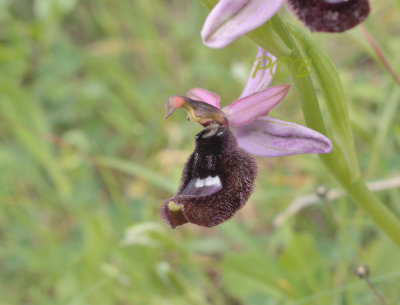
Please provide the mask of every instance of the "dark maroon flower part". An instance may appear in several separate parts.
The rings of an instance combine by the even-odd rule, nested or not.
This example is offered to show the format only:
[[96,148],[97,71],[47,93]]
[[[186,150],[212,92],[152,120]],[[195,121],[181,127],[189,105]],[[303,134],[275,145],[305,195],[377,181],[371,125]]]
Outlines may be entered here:
[[164,202],[161,211],[162,219],[172,228],[190,222],[201,226],[210,227],[217,225],[231,218],[237,210],[241,208],[247,201],[253,190],[254,181],[257,174],[256,164],[252,157],[245,151],[239,148],[235,138],[228,128],[213,122],[195,136],[196,142],[195,150],[187,161],[184,167],[181,184],[176,195]]
[[297,15],[311,31],[332,32],[343,32],[359,24],[368,16],[370,9],[368,0],[287,0]]
[[[219,0],[209,14],[205,22],[201,31],[201,36],[205,45],[212,48],[223,48],[241,36],[256,29],[269,20],[279,9],[285,2],[285,0]],[[299,17],[311,31],[332,32],[342,32],[355,26],[361,22],[369,15],[369,0],[288,0],[290,5]]]

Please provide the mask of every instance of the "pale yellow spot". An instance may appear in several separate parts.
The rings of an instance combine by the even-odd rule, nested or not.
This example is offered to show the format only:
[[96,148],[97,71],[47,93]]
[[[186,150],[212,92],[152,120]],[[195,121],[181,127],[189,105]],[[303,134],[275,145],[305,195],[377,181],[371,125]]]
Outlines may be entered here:
[[172,212],[177,212],[181,210],[182,208],[181,206],[177,204],[173,201],[170,201],[168,204],[168,209]]

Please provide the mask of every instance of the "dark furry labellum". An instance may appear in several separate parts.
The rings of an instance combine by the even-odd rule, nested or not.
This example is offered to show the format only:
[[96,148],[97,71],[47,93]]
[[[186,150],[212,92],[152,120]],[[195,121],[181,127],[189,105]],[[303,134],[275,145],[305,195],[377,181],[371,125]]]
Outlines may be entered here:
[[368,16],[370,9],[368,0],[289,0],[288,2],[298,16],[311,31],[332,32],[342,32],[351,28],[359,24]]
[[196,146],[194,151],[185,164],[182,176],[181,184],[176,195],[164,202],[161,211],[162,219],[172,228],[189,222],[202,226],[211,227],[219,224],[227,220],[246,203],[253,190],[254,181],[257,174],[257,170],[255,162],[249,154],[237,146],[236,140],[231,132],[226,127],[212,123],[195,136]]

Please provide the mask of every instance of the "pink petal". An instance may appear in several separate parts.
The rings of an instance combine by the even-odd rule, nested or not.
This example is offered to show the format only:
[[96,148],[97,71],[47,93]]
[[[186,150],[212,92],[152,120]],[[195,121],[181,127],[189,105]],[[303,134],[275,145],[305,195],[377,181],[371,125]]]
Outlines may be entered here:
[[200,88],[193,88],[188,91],[187,96],[192,99],[195,100],[202,101],[211,105],[215,107],[220,108],[220,96],[213,92]]
[[237,140],[239,147],[256,156],[273,157],[307,153],[329,153],[332,149],[332,145],[329,139],[325,136],[311,129],[304,126],[270,117],[262,117],[247,125],[237,127],[232,130]]
[[255,60],[247,82],[245,87],[240,97],[244,97],[263,90],[267,88],[271,82],[273,78],[273,74],[270,68],[273,64],[276,58],[260,47],[258,47],[257,55]]
[[255,29],[263,24],[275,14],[284,2],[284,0],[220,0],[215,6],[209,14],[202,28],[201,35],[204,44],[212,48],[220,48],[224,47],[232,42],[242,35],[247,33]]
[[250,122],[259,117],[264,116],[268,114],[270,110],[280,103],[289,91],[291,85],[287,84],[283,84],[281,85],[275,86],[267,89],[239,99],[227,107],[226,114],[230,123],[235,126],[238,126],[250,123]]

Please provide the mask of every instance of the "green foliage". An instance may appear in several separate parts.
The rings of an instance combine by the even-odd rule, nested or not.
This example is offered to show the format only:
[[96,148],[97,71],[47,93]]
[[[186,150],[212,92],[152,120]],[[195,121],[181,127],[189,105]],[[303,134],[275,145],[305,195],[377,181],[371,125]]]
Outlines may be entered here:
[[[297,197],[312,192],[317,184],[336,186],[316,156],[303,155],[276,159],[258,159],[259,174],[256,191],[244,209],[230,221],[212,230],[188,225],[172,230],[164,225],[159,216],[159,207],[177,188],[182,167],[193,146],[193,137],[200,127],[185,121],[184,113],[164,121],[164,102],[170,94],[183,94],[192,87],[203,87],[221,94],[223,105],[227,105],[239,95],[249,71],[249,61],[255,57],[255,45],[244,37],[223,50],[211,50],[202,45],[199,33],[207,10],[195,1],[95,0],[80,1],[60,0],[20,1],[0,0],[0,304],[82,305],[91,304],[241,304],[245,305],[302,304],[377,304],[373,291],[353,274],[354,265],[365,263],[371,269],[370,281],[389,303],[398,301],[400,269],[399,249],[373,226],[370,220],[345,198],[323,205],[312,206],[294,216],[279,228],[271,228],[272,219]],[[362,170],[370,180],[398,175],[400,167],[399,89],[377,63],[356,29],[341,35],[314,35],[334,59],[345,87]],[[386,0],[374,4],[373,12],[366,25],[385,51],[397,72],[400,65],[399,4]],[[297,122],[303,121],[296,96],[292,93],[273,115]],[[400,214],[400,191],[391,189],[378,195],[393,210]]]

